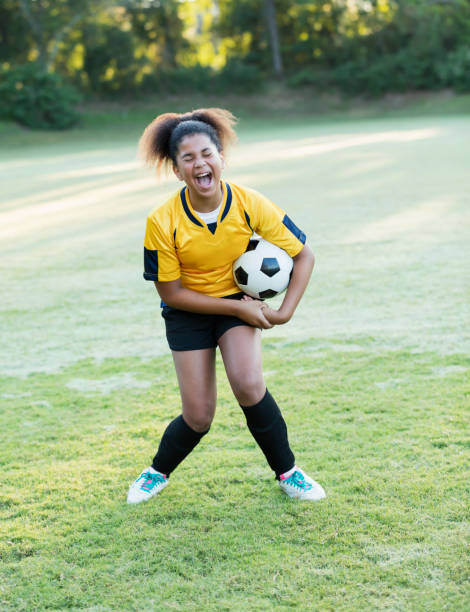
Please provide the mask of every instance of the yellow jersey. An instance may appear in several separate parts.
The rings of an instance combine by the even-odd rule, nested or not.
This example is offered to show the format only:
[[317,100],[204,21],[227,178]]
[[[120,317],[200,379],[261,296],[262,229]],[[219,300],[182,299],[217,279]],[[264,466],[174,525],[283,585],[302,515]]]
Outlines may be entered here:
[[223,197],[216,226],[208,227],[192,208],[187,187],[183,188],[162,205],[154,209],[148,216],[144,244],[144,279],[162,282],[180,279],[183,287],[214,297],[223,297],[240,291],[233,278],[232,264],[246,249],[253,232],[283,249],[292,257],[300,252],[306,240],[305,234],[293,223],[286,213],[267,198],[254,190],[221,181]]

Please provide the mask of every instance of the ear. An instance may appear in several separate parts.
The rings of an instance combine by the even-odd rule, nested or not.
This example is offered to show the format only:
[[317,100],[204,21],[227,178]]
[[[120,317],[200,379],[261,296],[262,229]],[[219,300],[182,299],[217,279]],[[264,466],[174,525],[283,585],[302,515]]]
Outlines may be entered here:
[[181,181],[183,180],[182,176],[176,165],[173,165],[173,171],[177,178]]

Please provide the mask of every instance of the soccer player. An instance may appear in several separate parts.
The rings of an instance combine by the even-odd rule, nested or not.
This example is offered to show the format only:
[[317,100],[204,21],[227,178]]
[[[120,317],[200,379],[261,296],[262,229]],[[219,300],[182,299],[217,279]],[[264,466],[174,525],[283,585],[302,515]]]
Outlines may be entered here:
[[[129,489],[127,503],[147,501],[168,485],[170,475],[208,432],[216,410],[216,383],[215,368],[216,346],[220,350],[228,379],[234,394],[245,415],[249,430],[264,454],[282,489],[288,496],[304,500],[318,500],[326,496],[323,488],[298,467],[289,444],[286,425],[278,405],[267,389],[263,378],[261,354],[261,331],[290,320],[307,286],[314,264],[314,256],[306,241],[305,235],[284,212],[265,197],[253,190],[223,181],[224,152],[236,138],[233,126],[235,119],[228,110],[214,108],[198,110],[184,114],[167,113],[159,116],[146,127],[140,142],[141,153],[149,164],[172,170],[184,186],[167,201],[148,215],[144,246],[144,278],[154,282],[161,301],[167,339],[172,353],[182,400],[182,412],[166,428],[151,466],[143,470]],[[283,249],[294,259],[293,273],[281,307],[276,310],[241,293],[233,280],[232,263],[245,251],[253,231]]]

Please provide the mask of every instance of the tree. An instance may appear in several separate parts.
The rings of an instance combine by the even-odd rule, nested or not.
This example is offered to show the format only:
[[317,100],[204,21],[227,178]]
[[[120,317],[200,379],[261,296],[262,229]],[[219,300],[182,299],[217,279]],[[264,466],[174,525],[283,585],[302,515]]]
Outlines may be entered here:
[[36,61],[41,68],[49,71],[53,66],[60,45],[66,37],[92,10],[96,10],[111,5],[111,0],[98,0],[94,3],[90,0],[76,0],[72,3],[67,0],[56,0],[53,4],[47,0],[18,0],[18,7],[29,29],[37,54]]
[[25,21],[19,9],[18,0],[3,0],[0,4],[0,62],[6,62],[13,61],[26,62],[28,58],[28,54],[30,50],[32,41],[30,40],[29,27]]
[[279,36],[276,18],[276,9],[274,0],[264,0],[267,30],[268,29],[272,56],[272,63],[275,76],[282,79],[283,73],[283,65],[279,42]]
[[176,68],[177,63],[177,55],[184,50],[188,43],[183,36],[183,26],[178,13],[178,2],[174,0],[127,0],[124,5],[131,19],[132,29],[139,41],[154,51],[154,60],[163,63],[166,69]]

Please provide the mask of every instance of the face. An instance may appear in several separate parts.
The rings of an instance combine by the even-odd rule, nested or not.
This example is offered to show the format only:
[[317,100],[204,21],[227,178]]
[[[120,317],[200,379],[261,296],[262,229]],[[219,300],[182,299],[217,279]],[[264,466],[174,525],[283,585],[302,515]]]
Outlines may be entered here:
[[224,166],[224,158],[222,153],[218,151],[216,146],[206,134],[196,133],[183,138],[179,145],[176,157],[176,165],[174,165],[174,171],[177,177],[186,183],[192,196],[200,199],[220,198],[220,181],[222,170]]

